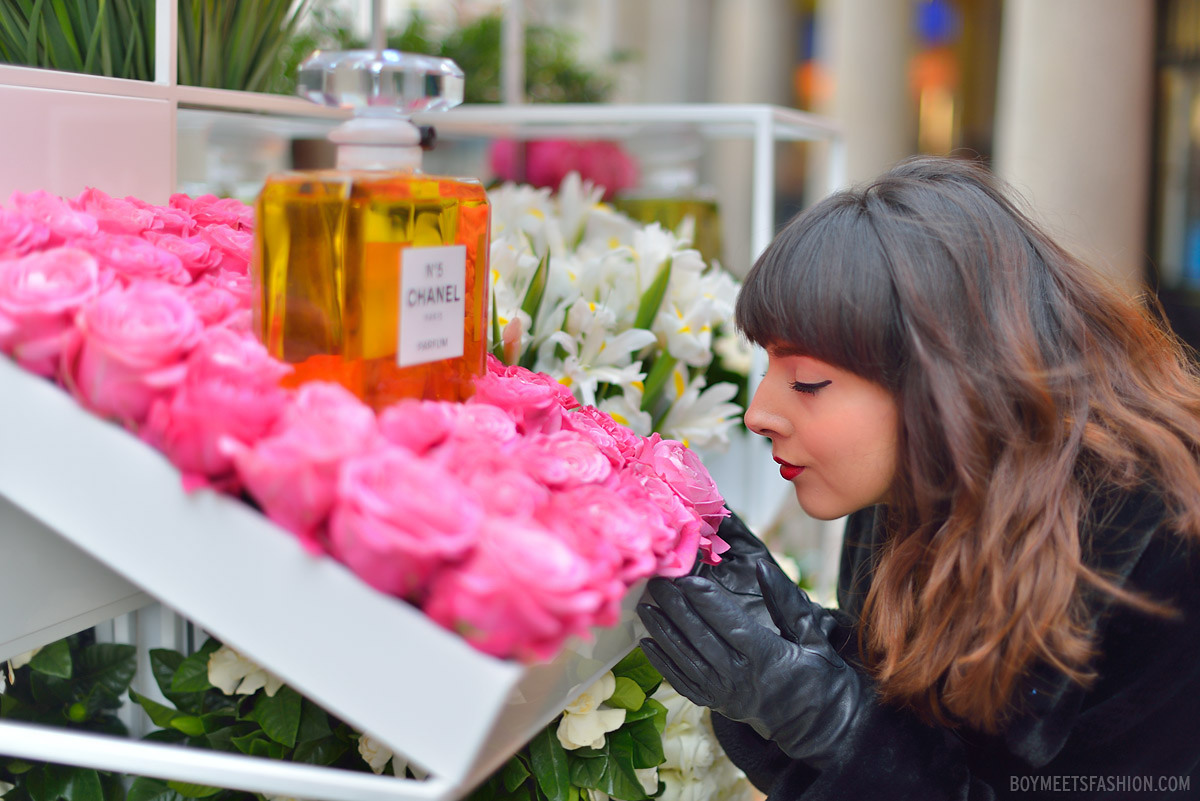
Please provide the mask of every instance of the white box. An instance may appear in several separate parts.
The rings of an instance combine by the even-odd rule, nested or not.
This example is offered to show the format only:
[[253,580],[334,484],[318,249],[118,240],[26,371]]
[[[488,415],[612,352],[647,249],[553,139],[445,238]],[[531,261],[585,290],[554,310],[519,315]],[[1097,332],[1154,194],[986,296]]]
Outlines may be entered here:
[[[595,641],[571,644],[550,664],[527,666],[483,655],[408,604],[375,591],[334,560],[307,554],[292,536],[243,503],[211,492],[184,493],[178,472],[159,453],[124,430],[87,413],[61,389],[0,357],[0,493],[62,538],[270,670],[331,713],[368,732],[455,787],[469,787],[486,776],[561,711],[572,698],[629,651],[636,641],[635,590],[627,599],[620,624],[597,632]],[[0,609],[12,610],[11,601],[0,589]]]

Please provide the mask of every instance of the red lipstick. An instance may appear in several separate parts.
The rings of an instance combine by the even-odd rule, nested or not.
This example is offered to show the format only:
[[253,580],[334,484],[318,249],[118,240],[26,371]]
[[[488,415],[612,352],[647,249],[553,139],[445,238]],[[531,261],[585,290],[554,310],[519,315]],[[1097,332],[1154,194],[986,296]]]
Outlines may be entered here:
[[800,466],[796,466],[774,457],[774,461],[780,465],[780,474],[786,481],[791,481],[801,474],[805,468]]

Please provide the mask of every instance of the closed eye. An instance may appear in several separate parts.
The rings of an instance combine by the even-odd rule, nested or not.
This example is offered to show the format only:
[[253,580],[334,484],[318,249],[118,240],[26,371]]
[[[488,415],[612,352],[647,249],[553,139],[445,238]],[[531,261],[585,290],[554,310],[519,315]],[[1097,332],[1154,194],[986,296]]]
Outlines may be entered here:
[[806,394],[815,395],[821,389],[831,384],[831,380],[814,383],[794,382],[791,385],[792,389],[798,392]]

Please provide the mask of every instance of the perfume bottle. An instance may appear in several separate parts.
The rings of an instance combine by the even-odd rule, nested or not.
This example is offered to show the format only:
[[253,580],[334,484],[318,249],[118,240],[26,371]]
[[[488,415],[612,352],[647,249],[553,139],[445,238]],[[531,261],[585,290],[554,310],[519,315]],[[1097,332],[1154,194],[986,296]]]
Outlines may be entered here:
[[450,109],[462,102],[463,74],[451,60],[387,50],[316,52],[300,65],[300,93],[321,105],[352,109],[355,116],[328,134],[338,150],[336,169],[286,172],[270,175],[258,197],[254,263],[256,332],[271,354],[295,367],[286,381],[292,385],[314,380],[338,381],[377,410],[401,399],[462,400],[473,393],[473,379],[486,369],[490,211],[484,188],[477,180],[430,175],[421,172],[422,132],[410,120],[412,112]]
[[638,186],[622,192],[614,201],[614,207],[638,221],[646,223],[657,222],[671,230],[677,230],[681,224],[690,219],[693,230],[693,244],[708,264],[721,259],[722,246],[721,223],[716,191],[699,183],[698,164],[703,152],[703,144],[696,132],[685,128],[662,131],[630,139],[629,146],[642,169]]

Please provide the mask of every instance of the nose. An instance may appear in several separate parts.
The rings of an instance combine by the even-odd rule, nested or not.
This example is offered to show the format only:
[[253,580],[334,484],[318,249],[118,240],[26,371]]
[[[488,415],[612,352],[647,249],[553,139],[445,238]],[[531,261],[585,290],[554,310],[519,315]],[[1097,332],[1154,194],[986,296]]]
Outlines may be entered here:
[[760,384],[755,393],[744,415],[744,421],[747,427],[756,434],[773,439],[790,435],[792,426],[786,417],[774,411],[764,384]]

